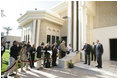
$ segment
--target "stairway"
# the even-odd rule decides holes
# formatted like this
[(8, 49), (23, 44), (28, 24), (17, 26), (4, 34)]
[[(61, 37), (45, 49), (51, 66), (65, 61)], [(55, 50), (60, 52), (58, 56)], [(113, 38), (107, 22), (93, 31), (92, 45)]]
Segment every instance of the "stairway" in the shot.
[(71, 52), (71, 53), (67, 55), (63, 58), (58, 60), (59, 62), (58, 66), (62, 68), (68, 68), (68, 63), (71, 59), (72, 61), (72, 63), (76, 63), (81, 61), (81, 53), (79, 52)]

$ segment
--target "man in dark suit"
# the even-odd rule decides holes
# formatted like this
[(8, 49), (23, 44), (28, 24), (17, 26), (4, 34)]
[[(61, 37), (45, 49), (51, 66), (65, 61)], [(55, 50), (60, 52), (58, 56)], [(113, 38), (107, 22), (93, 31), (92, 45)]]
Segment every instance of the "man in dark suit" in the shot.
[(96, 53), (97, 61), (98, 65), (95, 67), (102, 68), (102, 58), (103, 50), (103, 46), (100, 42), (99, 44), (99, 40), (97, 40), (96, 43), (97, 43), (96, 46)]
[(93, 45), (91, 45), (91, 52), (92, 62), (93, 60), (96, 61), (96, 46), (94, 42), (93, 41)]
[(30, 68), (36, 68), (34, 66), (34, 62), (36, 50), (36, 47), (34, 43), (31, 48), (30, 46), (29, 53), (30, 51), (30, 57), (31, 61), (30, 64)]
[(91, 46), (88, 44), (86, 42), (82, 50), (86, 51), (85, 52), (85, 63), (83, 64), (87, 64), (87, 58), (88, 60), (88, 65), (90, 65), (90, 54)]
[(39, 61), (37, 61), (37, 70), (39, 70), (40, 69), (42, 64), (42, 60), (40, 60), (38, 59), (42, 59), (40, 58), (44, 56), (43, 55), (44, 43), (42, 41), (41, 46), (40, 44), (37, 48), (37, 58)]

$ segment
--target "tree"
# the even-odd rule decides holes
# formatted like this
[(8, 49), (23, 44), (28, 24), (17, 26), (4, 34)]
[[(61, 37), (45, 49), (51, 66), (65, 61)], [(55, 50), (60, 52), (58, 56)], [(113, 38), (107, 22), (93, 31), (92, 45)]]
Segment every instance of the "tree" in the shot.
[(5, 31), (6, 29), (6, 35), (8, 36), (10, 30), (11, 32), (12, 28), (8, 27), (4, 27)]
[(1, 37), (5, 36), (4, 35), (4, 32), (1, 32)]

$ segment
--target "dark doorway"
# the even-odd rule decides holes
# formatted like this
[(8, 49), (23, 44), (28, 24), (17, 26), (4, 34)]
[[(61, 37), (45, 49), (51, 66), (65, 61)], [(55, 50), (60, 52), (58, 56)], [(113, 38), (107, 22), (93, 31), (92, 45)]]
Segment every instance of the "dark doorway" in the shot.
[(117, 39), (110, 39), (110, 60), (118, 61), (117, 60)]
[(67, 47), (67, 36), (63, 37), (61, 37), (61, 41), (65, 41), (66, 44), (65, 44)]
[(62, 42), (64, 40), (66, 43), (67, 41), (67, 37), (65, 36), (66, 37), (61, 37)]

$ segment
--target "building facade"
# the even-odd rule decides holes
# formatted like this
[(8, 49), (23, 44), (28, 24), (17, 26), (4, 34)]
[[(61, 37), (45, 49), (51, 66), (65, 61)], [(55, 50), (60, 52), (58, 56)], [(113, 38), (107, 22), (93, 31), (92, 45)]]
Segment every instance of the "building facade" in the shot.
[(65, 1), (61, 3), (60, 3), (49, 10), (51, 10), (51, 12), (45, 11), (27, 11), (27, 13), (20, 17), (18, 20), (19, 23), (22, 28), (22, 41), (29, 41), (32, 43), (30, 44), (35, 44), (37, 45), (42, 42), (46, 43), (49, 42), (53, 43), (57, 40), (64, 40), (67, 42), (67, 46), (70, 44), (72, 44), (73, 49), (78, 51), (82, 49), (85, 42), (91, 44), (97, 40), (99, 40), (103, 45), (104, 49), (103, 60), (117, 60), (117, 2), (115, 1)]
[(68, 27), (68, 43), (72, 43), (74, 50), (81, 50), (85, 42), (91, 44), (97, 40), (99, 40), (103, 45), (104, 49), (103, 60), (117, 60), (117, 2), (115, 1), (78, 1), (72, 1), (71, 3), (70, 1), (68, 7), (70, 11), (68, 13), (68, 24), (69, 22)]
[(18, 23), (19, 21), (21, 28), (22, 26), (22, 41), (26, 41), (26, 42), (30, 41), (32, 45), (33, 44), (36, 44), (37, 47), (41, 42), (47, 43), (48, 42), (53, 43), (57, 40), (59, 40), (61, 36), (60, 34), (62, 25), (63, 25), (64, 21), (62, 18), (55, 14), (51, 12), (47, 11), (27, 11), (27, 13), (22, 16), (18, 19)]

